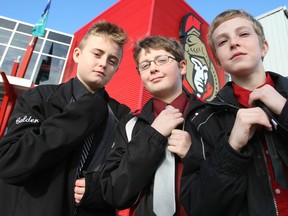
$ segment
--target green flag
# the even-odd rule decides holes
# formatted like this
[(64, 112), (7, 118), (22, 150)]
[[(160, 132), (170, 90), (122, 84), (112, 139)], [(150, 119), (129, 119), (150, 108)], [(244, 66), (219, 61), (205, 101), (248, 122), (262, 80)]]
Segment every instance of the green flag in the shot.
[(32, 35), (35, 37), (39, 37), (43, 36), (45, 32), (45, 28), (47, 23), (49, 11), (51, 3), (51, 0), (48, 0), (47, 6), (45, 8), (38, 23), (37, 22), (32, 30)]

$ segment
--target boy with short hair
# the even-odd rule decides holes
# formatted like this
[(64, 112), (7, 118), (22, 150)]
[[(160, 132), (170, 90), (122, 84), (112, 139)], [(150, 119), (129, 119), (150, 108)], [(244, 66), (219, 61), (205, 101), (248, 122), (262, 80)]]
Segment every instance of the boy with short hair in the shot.
[[(103, 200), (99, 178), (106, 154), (112, 145), (114, 130), (119, 119), (130, 111), (128, 107), (109, 97), (104, 87), (110, 80), (117, 70), (123, 55), (123, 47), (127, 39), (127, 35), (123, 29), (114, 24), (105, 21), (101, 21), (94, 24), (86, 34), (78, 47), (74, 49), (73, 57), (77, 65), (77, 77), (65, 83), (58, 85), (47, 85), (39, 86), (22, 94), (18, 99), (10, 120), (8, 132), (0, 143), (0, 203), (1, 215), (10, 216), (66, 216), (79, 215), (87, 216), (94, 215), (101, 216), (116, 215), (115, 209)], [(27, 117), (32, 121), (18, 121)]]
[(196, 117), (192, 123), (195, 134), (193, 138), (193, 145), (187, 154), (194, 154), (194, 160), (184, 162), (184, 174), (181, 180), (181, 197), (187, 213), (192, 216), (197, 215), (262, 215), (288, 215), (287, 173), (288, 157), (288, 105), (287, 101), (288, 93), (288, 80), (280, 75), (275, 73), (264, 71), (263, 60), (268, 51), (268, 44), (265, 38), (263, 29), (260, 23), (248, 13), (242, 10), (227, 10), (217, 16), (212, 23), (209, 30), (208, 39), (214, 55), (219, 65), (231, 75), (232, 82), (228, 82), (218, 93), (216, 97), (211, 103), (207, 103), (208, 108)]
[[(188, 131), (190, 120), (194, 117), (196, 109), (204, 104), (194, 96), (184, 90), (182, 84), (182, 77), (186, 72), (186, 63), (182, 46), (176, 39), (159, 36), (149, 36), (137, 42), (134, 48), (134, 59), (137, 65), (138, 72), (145, 87), (153, 96), (144, 106), (141, 111), (128, 116), (120, 122), (114, 145), (109, 154), (106, 163), (102, 176), (103, 193), (106, 200), (117, 208), (122, 209), (130, 207), (134, 204), (130, 211), (130, 215), (142, 216), (153, 215), (167, 216), (177, 215), (182, 216), (186, 215), (184, 210), (179, 200), (180, 177), (182, 170), (182, 160), (186, 160), (185, 156), (192, 142)], [(170, 161), (172, 170), (167, 171), (162, 169), (168, 160)], [(158, 189), (165, 186), (172, 191), (160, 191), (157, 194)], [(172, 196), (170, 201), (166, 200), (171, 192)], [(169, 173), (172, 180), (169, 187)], [(166, 159), (165, 156), (171, 156), (172, 160)], [(157, 201), (165, 201), (161, 204), (157, 204)], [(161, 183), (161, 177), (164, 177), (164, 182)], [(163, 173), (159, 174), (161, 169)], [(176, 196), (172, 194), (176, 192)]]

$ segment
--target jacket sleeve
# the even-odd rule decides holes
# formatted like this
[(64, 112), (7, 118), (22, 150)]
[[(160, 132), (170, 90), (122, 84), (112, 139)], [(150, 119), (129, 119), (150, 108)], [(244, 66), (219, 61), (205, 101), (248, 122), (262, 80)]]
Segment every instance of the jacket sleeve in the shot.
[(281, 126), (279, 128), (279, 132), (284, 135), (284, 137), (288, 138), (288, 98), (281, 113), (278, 119), (279, 123), (280, 121)]
[[(106, 202), (103, 197), (102, 192), (100, 180), (101, 173), (103, 168), (99, 168), (99, 171), (88, 171), (85, 175), (85, 191), (84, 195), (79, 204), (80, 208), (81, 207), (92, 209), (101, 209), (114, 208)], [(116, 121), (118, 121), (130, 112), (130, 110), (126, 105), (120, 104), (114, 100), (112, 98), (109, 103), (109, 104), (112, 109), (115, 116), (118, 120)], [(104, 161), (107, 156), (106, 151), (102, 151)], [(109, 134), (110, 136), (113, 130), (109, 130)], [(111, 141), (113, 141), (114, 136), (111, 136)], [(115, 127), (117, 127), (117, 123)]]
[(227, 134), (218, 130), (220, 127), (218, 129), (214, 128), (213, 130), (206, 128), (198, 133), (197, 129), (193, 129), (192, 141), (192, 145), (187, 155), (184, 159), (184, 168), (181, 180), (181, 200), (188, 215), (195, 216), (193, 215), (210, 216), (212, 211), (214, 216), (233, 215), (238, 211), (245, 199), (247, 180), (246, 171), (252, 154), (249, 150), (239, 153), (233, 150), (228, 143), (227, 139)]
[[(149, 125), (147, 123), (143, 124), (139, 118), (132, 133), (132, 140), (128, 143), (126, 135), (125, 127), (127, 119), (120, 122), (116, 135), (115, 144), (108, 155), (103, 172), (102, 171), (101, 181), (104, 198), (109, 203), (118, 209), (128, 208), (135, 203), (138, 197), (145, 187), (151, 184), (155, 172), (159, 164), (164, 157), (165, 153), (165, 147), (167, 143), (167, 138), (166, 138)], [(139, 124), (142, 124), (139, 130)]]
[(0, 178), (4, 179), (7, 183), (16, 184), (20, 184), (35, 173), (55, 165), (73, 151), (81, 142), (87, 133), (91, 132), (91, 130), (106, 119), (108, 110), (106, 101), (102, 97), (97, 94), (88, 94), (79, 99), (77, 102), (69, 103), (64, 107), (63, 111), (59, 110), (54, 115), (48, 116), (44, 104), (44, 100), (37, 89), (33, 89), (18, 98), (12, 115), (10, 119), (8, 132), (0, 142)]
[(101, 209), (105, 210), (108, 209), (112, 209), (113, 207), (106, 202), (103, 197), (102, 192), (100, 180), (100, 176), (101, 172), (97, 171), (98, 172), (92, 172), (85, 175), (85, 191), (84, 195), (79, 204), (79, 206), (84, 208), (91, 209), (97, 209), (97, 210)]

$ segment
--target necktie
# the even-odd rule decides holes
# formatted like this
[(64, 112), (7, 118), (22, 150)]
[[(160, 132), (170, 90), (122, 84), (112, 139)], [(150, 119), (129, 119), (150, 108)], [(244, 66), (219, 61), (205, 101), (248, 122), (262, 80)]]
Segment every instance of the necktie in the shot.
[(170, 216), (174, 215), (176, 209), (175, 196), (175, 162), (174, 153), (172, 153), (166, 148), (165, 154), (166, 152), (166, 154), (164, 159), (162, 163), (158, 168), (155, 174), (154, 180), (153, 197), (153, 209), (154, 213), (158, 216)]
[(175, 198), (175, 163), (174, 154), (170, 152), (169, 152), (166, 147), (166, 156), (161, 165), (157, 170), (154, 178), (153, 201), (153, 209), (154, 213), (158, 216), (170, 216), (174, 215), (176, 207)]
[(91, 134), (87, 137), (86, 138), (84, 143), (83, 146), (81, 154), (80, 161), (78, 168), (77, 176), (79, 179), (82, 175), (82, 170), (84, 166), (86, 160), (88, 156), (91, 149), (92, 144), (94, 136), (94, 133)]

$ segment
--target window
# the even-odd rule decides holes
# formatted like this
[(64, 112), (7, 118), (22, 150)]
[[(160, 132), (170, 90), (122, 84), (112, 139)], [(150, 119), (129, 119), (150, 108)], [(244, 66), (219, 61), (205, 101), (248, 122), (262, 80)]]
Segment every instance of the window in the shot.
[(33, 69), (35, 68), (37, 57), (38, 59), (39, 54), (38, 54), (34, 52), (33, 53), (30, 60), (24, 76), (25, 79), (31, 79), (32, 73), (33, 73)]
[(32, 32), (32, 28), (34, 27), (23, 24), (20, 23), (17, 28), (16, 30), (23, 33), (31, 34)]
[(53, 32), (50, 31), (48, 37), (48, 39), (54, 40), (60, 42), (68, 44), (70, 44), (72, 37), (64, 35), (63, 35)]
[[(47, 29), (45, 32), (45, 36), (38, 38), (36, 43), (25, 73), (24, 78), (34, 81), (36, 85), (49, 84), (56, 84), (60, 83), (65, 63), (67, 60), (67, 56), (73, 36), (73, 35), (62, 34)], [(20, 67), (32, 36), (33, 25), (28, 25), (24, 23), (10, 20), (0, 16), (0, 70), (6, 72), (8, 76), (11, 74), (11, 70), (15, 61), (20, 57)]]
[(47, 41), (46, 42), (44, 46), (43, 53), (44, 53), (57, 56), (60, 57), (66, 58), (68, 52), (69, 46), (63, 45), (55, 42)]
[(14, 30), (13, 29), (15, 28), (16, 22), (1, 18), (0, 19), (0, 26), (6, 28)]
[(3, 56), (4, 50), (5, 52), (6, 47), (2, 45), (0, 45), (0, 63), (1, 61)]
[(40, 52), (41, 46), (42, 48), (43, 40), (42, 38), (38, 38), (38, 39), (34, 48), (34, 51), (39, 52)]
[(0, 43), (4, 44), (8, 44), (10, 38), (12, 33), (11, 31), (5, 30), (0, 28)]
[(34, 78), (34, 82), (36, 85), (47, 84), (57, 84), (59, 83), (63, 68), (65, 61), (66, 60), (59, 59), (44, 55), (42, 55), (40, 59), (39, 63), (37, 67), (36, 74)]
[(11, 70), (14, 63), (14, 61), (16, 61), (18, 56), (21, 56), (22, 59), (24, 55), (24, 50), (21, 50), (9, 47), (8, 51), (4, 59), (3, 63), (1, 67), (1, 70), (5, 72), (5, 73), (9, 75), (10, 73), (11, 75)]
[(12, 40), (11, 45), (14, 46), (26, 49), (28, 45), (30, 38), (29, 36), (17, 33), (16, 32)]

